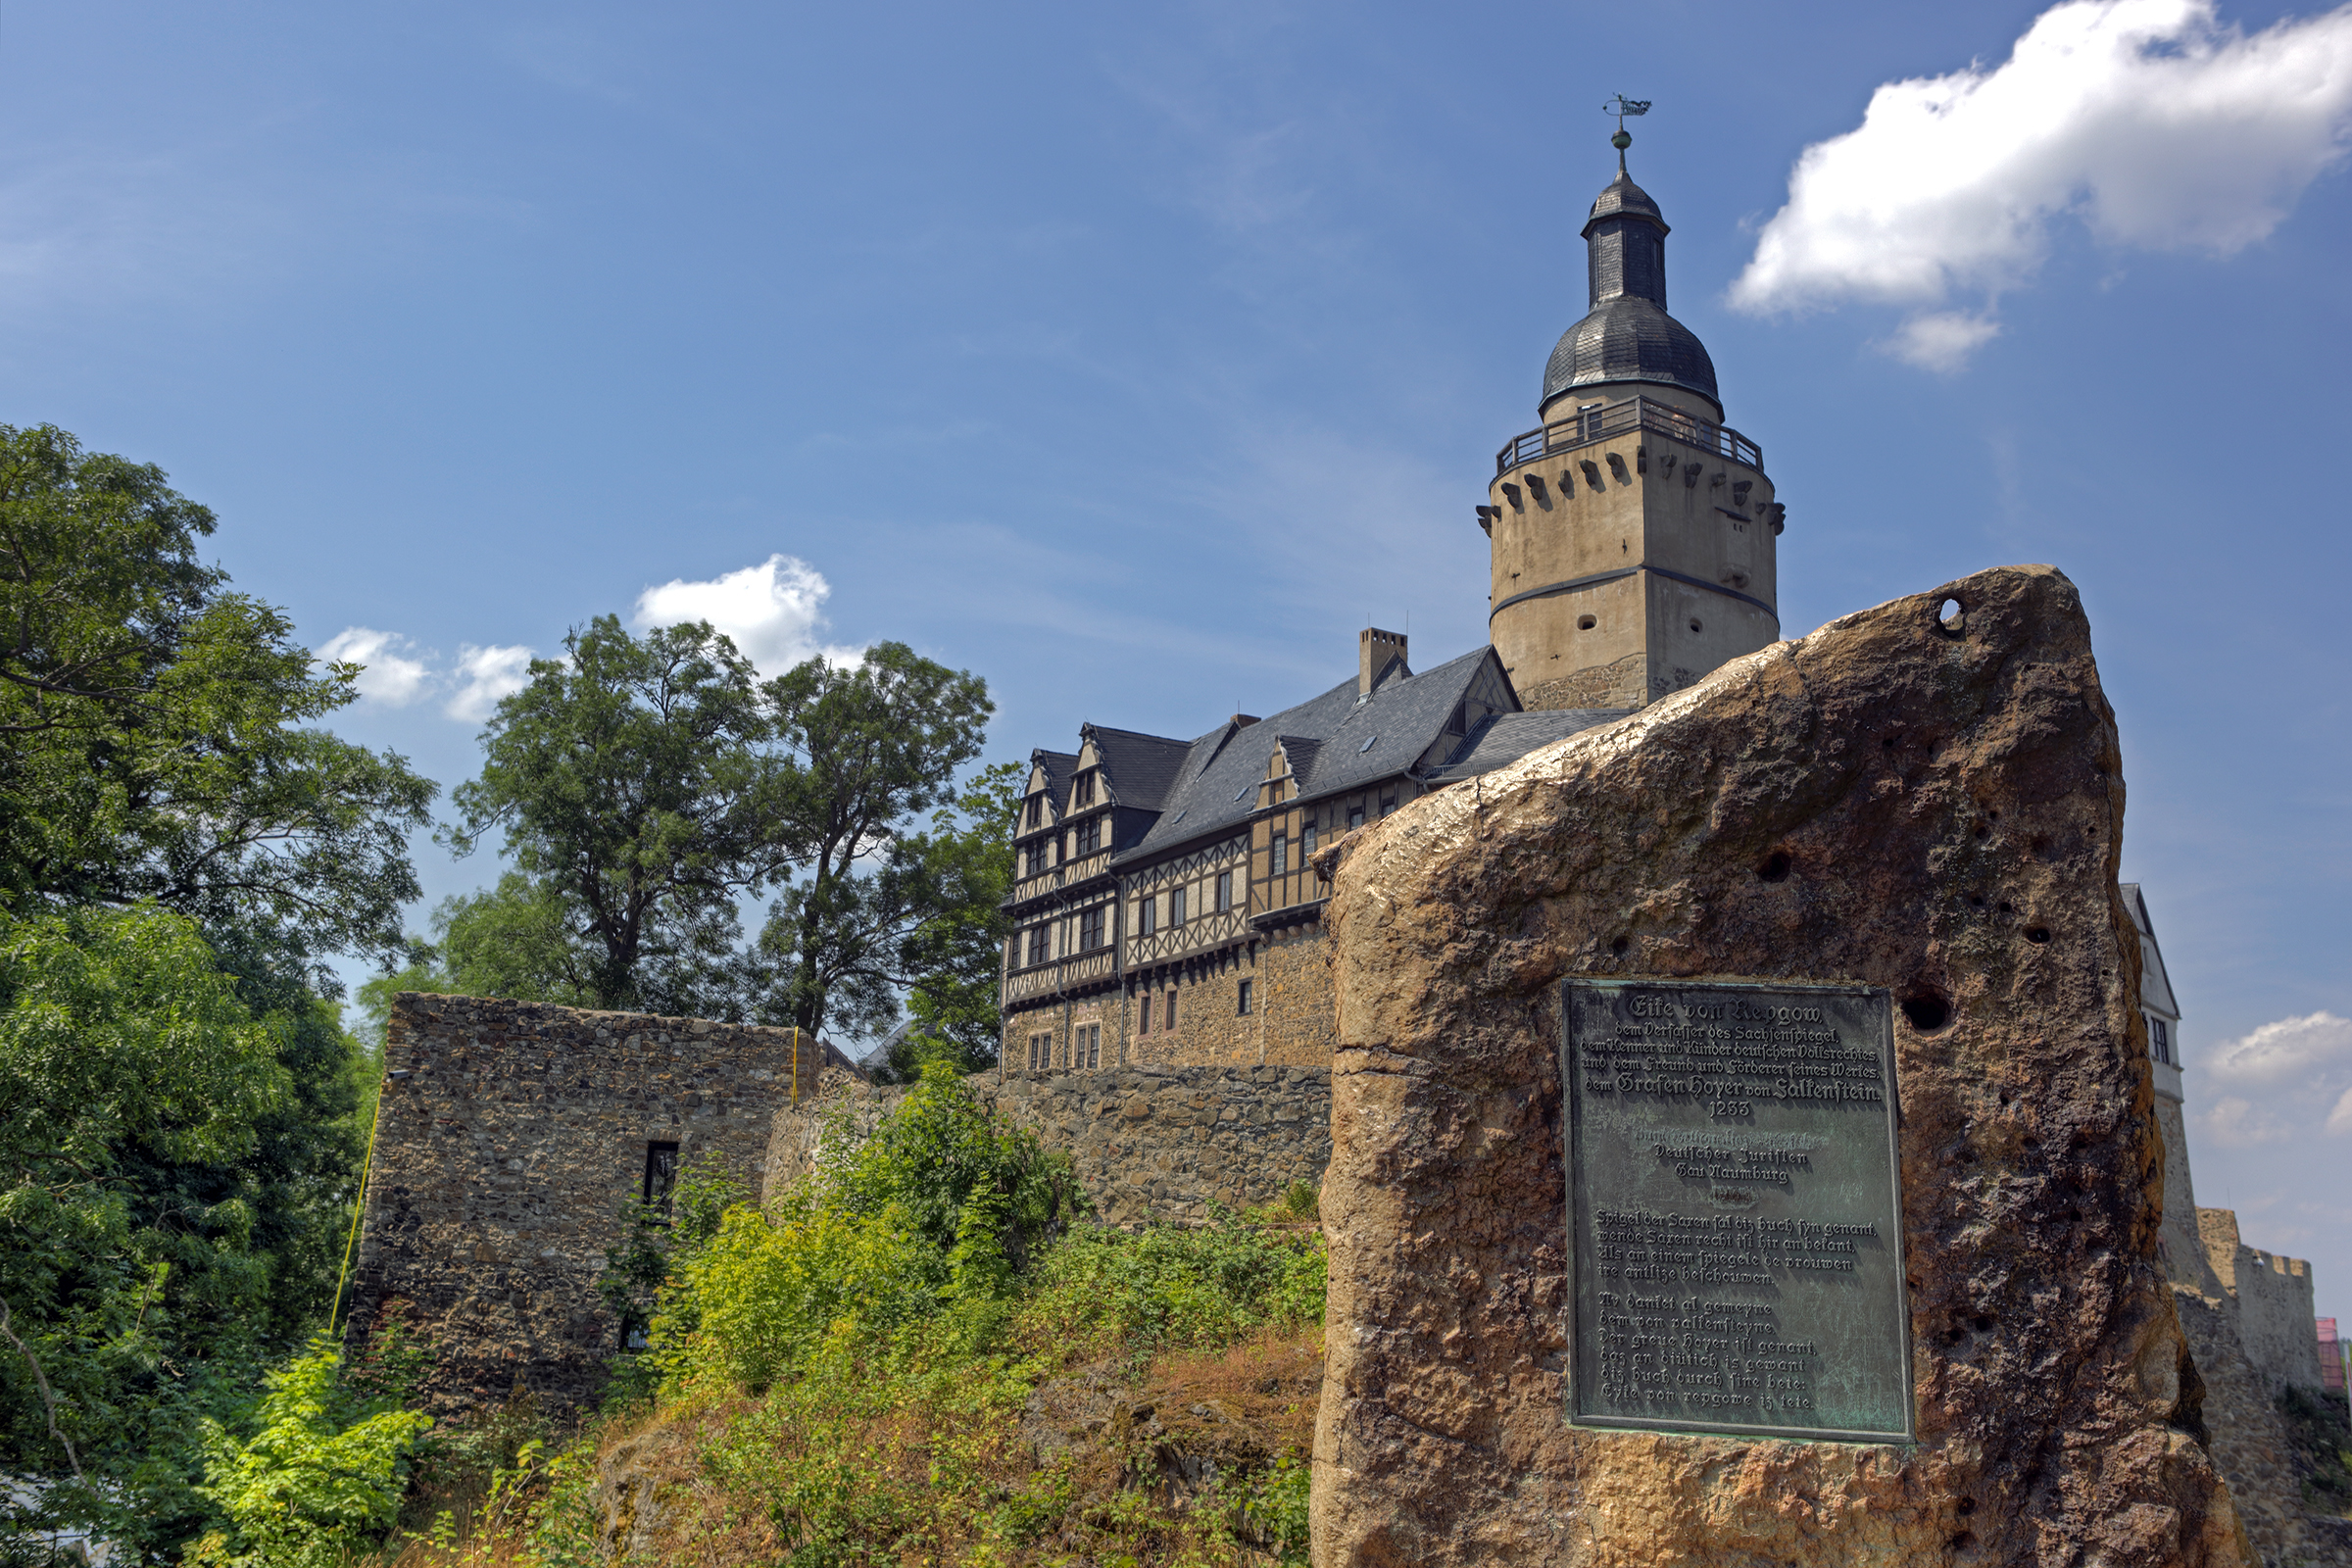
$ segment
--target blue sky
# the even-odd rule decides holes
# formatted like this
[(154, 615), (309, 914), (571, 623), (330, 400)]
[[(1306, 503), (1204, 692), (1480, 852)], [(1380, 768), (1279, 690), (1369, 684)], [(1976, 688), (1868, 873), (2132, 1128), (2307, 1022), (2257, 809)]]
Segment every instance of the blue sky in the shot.
[[(998, 757), (1069, 742), (1082, 718), (1189, 736), (1237, 707), (1266, 712), (1341, 678), (1365, 619), (1409, 628), (1425, 662), (1483, 640), (1485, 543), (1472, 518), (1496, 446), (1531, 423), (1544, 355), (1583, 308), (1582, 215), (1612, 170), (1604, 97), (1652, 98), (1631, 163), (1669, 216), (1672, 308), (1711, 348), (1733, 425), (1758, 441), (1789, 514), (1780, 571), (1788, 632), (1999, 562), (2051, 561), (2082, 585), (2124, 737), (2131, 796), (2124, 872), (2145, 883), (2185, 1011), (2199, 1199), (2238, 1206), (2250, 1240), (2315, 1257), (2323, 1299), (2352, 1313), (2352, 984), (2347, 984), (2347, 424), (2352, 13), (2138, 0), (2067, 5), (1343, 5), (754, 7), (135, 5), (85, 0), (0, 13), (0, 420), (59, 422), (95, 447), (158, 463), (223, 517), (216, 548), (240, 584), (289, 608), (314, 645), (368, 652), (373, 691), (338, 727), (455, 784), (474, 765), (473, 718), (521, 658), (594, 613), (713, 613), (771, 661), (896, 637), (991, 680)], [(419, 845), (432, 899), (495, 873)]]

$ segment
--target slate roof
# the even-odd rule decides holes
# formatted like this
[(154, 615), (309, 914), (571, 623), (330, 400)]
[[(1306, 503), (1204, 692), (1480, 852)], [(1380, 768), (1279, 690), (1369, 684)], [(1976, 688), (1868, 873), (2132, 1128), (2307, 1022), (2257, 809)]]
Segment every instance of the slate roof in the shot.
[(1432, 783), (1450, 783), (1474, 777), (1508, 764), (1538, 748), (1582, 731), (1615, 721), (1636, 710), (1611, 709), (1510, 712), (1491, 714), (1477, 726), (1444, 766), (1423, 776)]
[(2177, 1019), (2180, 1014), (2139, 883), (2119, 883), (2119, 890), (2141, 938), (2143, 956), (2141, 995), (2142, 1005)]
[(1066, 809), (1068, 788), (1078, 762), (1077, 754), (1067, 754), (1033, 748), (1031, 761), (1045, 770), (1047, 777), (1047, 798), (1056, 812)]
[(1301, 704), (1236, 732), (1231, 721), (1190, 743), (1180, 772), (1162, 803), (1162, 814), (1137, 846), (1115, 858), (1114, 865), (1153, 857), (1176, 845), (1236, 828), (1255, 811), (1256, 786), (1265, 778), (1275, 745), (1287, 737), (1295, 744), (1285, 748), (1296, 772), (1303, 761), (1300, 799), (1315, 799), (1403, 774), (1438, 739), (1493, 649), (1482, 647), (1421, 674), (1391, 675), (1369, 698), (1357, 701), (1358, 681), (1352, 677)]
[(1084, 730), (1094, 742), (1112, 794), (1119, 806), (1157, 810), (1179, 776), (1192, 745), (1180, 740), (1090, 724)]

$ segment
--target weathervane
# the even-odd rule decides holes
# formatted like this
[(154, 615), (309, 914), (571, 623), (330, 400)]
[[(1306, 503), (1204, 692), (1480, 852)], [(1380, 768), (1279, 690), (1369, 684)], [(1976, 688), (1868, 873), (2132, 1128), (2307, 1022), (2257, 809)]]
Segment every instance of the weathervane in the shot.
[(1624, 129), (1624, 121), (1627, 116), (1638, 117), (1647, 114), (1652, 101), (1631, 99), (1620, 93), (1601, 106), (1603, 112), (1617, 116), (1618, 128), (1609, 140), (1619, 153), (1621, 174), (1626, 172), (1625, 153), (1632, 143), (1632, 136)]

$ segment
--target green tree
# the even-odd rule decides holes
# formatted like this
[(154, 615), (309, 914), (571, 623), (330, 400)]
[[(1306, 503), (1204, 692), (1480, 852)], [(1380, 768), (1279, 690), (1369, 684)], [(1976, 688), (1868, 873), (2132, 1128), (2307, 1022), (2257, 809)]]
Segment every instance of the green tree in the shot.
[(37, 1507), (15, 1511), (19, 1525), (43, 1514), (128, 1531), (133, 1544), (190, 1507), (172, 1456), (183, 1459), (193, 1421), (250, 1348), (256, 1322), (270, 1318), (277, 1268), (259, 1232), (271, 1208), (260, 1160), (270, 1125), (300, 1102), (294, 1076), (280, 1061), (287, 1019), (255, 1015), (187, 919), (153, 906), (124, 911), (82, 909), (15, 923), (0, 931), (0, 1315), (7, 1323), (0, 1354), (0, 1472), (56, 1479)]
[(759, 946), (774, 976), (763, 1007), (774, 1018), (817, 1033), (830, 1021), (852, 1034), (871, 1033), (897, 1013), (897, 994), (918, 976), (926, 949), (917, 934), (943, 916), (959, 917), (987, 893), (985, 857), (967, 854), (952, 825), (926, 836), (907, 832), (911, 820), (947, 801), (956, 769), (979, 755), (992, 703), (981, 678), (923, 659), (902, 643), (872, 646), (854, 668), (810, 660), (765, 685), (778, 734), (794, 760), (789, 779), (788, 833), (803, 874), (774, 906)]
[[(687, 1011), (726, 981), (739, 928), (733, 902), (783, 877), (794, 856), (782, 786), (785, 763), (748, 662), (705, 622), (657, 629), (638, 640), (608, 614), (566, 638), (564, 659), (533, 662), (529, 686), (501, 702), (485, 732), (482, 774), (454, 792), (461, 818), (442, 840), (464, 856), (497, 831), (525, 883), (501, 888), (451, 914), (450, 935), (498, 929), (528, 934), (536, 985), (577, 972), (585, 999), (601, 1007)], [(545, 944), (559, 932), (568, 956), (549, 962)]]
[(887, 1076), (911, 1083), (927, 1062), (944, 1062), (961, 1074), (984, 1070), (996, 1063), (1002, 1031), (999, 992), (1004, 945), (1010, 927), (1002, 907), (1014, 880), (1013, 822), (1027, 769), (1023, 763), (1007, 762), (991, 765), (967, 781), (952, 810), (942, 808), (914, 852), (933, 865), (931, 884), (951, 896), (940, 899), (931, 913), (914, 925), (902, 944), (902, 961), (908, 975), (906, 1008), (913, 1027), (892, 1047)]
[(227, 589), (225, 573), (199, 561), (196, 544), (217, 526), (212, 512), (170, 489), (160, 468), (82, 450), (74, 437), (52, 426), (0, 427), (0, 900), (18, 908), (153, 901), (197, 918), (211, 934), (324, 982), (316, 960), (326, 951), (395, 953), (401, 944), (400, 906), (419, 894), (406, 849), (407, 833), (425, 824), (433, 788), (395, 755), (372, 753), (302, 725), (353, 701), (359, 665), (316, 667), (281, 612)]

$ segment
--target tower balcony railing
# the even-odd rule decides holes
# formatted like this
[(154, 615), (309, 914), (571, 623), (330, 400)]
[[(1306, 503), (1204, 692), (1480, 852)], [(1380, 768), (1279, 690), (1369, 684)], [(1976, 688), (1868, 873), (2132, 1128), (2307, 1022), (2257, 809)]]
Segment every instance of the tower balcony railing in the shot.
[(1540, 458), (1588, 446), (1611, 437), (1638, 430), (1657, 433), (1761, 471), (1761, 448), (1734, 429), (1695, 417), (1670, 406), (1639, 397), (1580, 413), (1518, 436), (1501, 448), (1497, 457), (1497, 475)]

